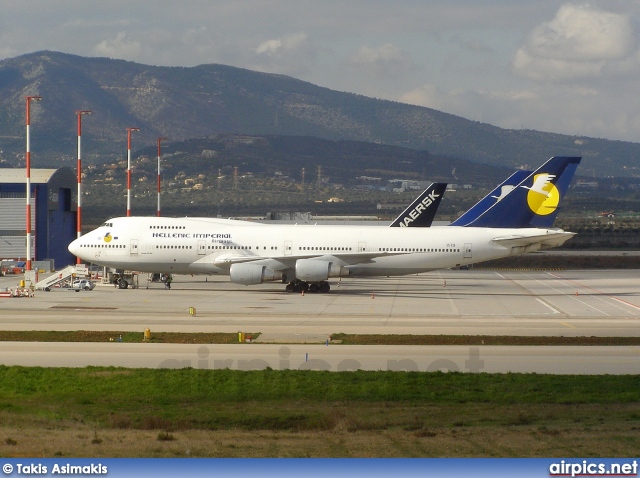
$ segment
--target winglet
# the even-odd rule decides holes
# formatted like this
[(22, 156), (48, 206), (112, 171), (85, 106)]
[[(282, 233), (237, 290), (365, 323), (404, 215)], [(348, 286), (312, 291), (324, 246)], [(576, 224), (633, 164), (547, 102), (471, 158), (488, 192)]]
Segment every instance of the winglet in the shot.
[(558, 212), (559, 206), (567, 190), (575, 172), (581, 160), (581, 157), (570, 157), (556, 156), (551, 158), (519, 184), (500, 201), (496, 203), (476, 219), (469, 223), (467, 227), (521, 228), (528, 227), (535, 227), (548, 228), (552, 227)]
[(432, 223), (441, 200), (448, 183), (432, 183), (390, 224), (390, 227), (430, 227)]

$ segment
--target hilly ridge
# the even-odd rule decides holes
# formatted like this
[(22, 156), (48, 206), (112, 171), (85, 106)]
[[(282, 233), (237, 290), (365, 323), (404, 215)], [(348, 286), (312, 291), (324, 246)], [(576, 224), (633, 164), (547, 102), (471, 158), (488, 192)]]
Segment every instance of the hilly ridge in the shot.
[[(163, 173), (169, 177), (181, 170), (193, 175), (203, 173), (210, 177), (218, 172), (229, 176), (237, 166), (239, 174), (250, 173), (269, 178), (277, 172), (300, 182), (301, 168), (305, 168), (307, 181), (317, 181), (317, 166), (321, 166), (321, 177), (350, 186), (362, 183), (358, 176), (376, 176), (384, 183), (392, 179), (408, 179), (447, 182), (471, 182), (488, 187), (498, 182), (512, 172), (508, 167), (481, 165), (463, 160), (395, 146), (345, 140), (333, 141), (315, 137), (270, 135), (258, 136), (220, 134), (212, 137), (191, 139), (180, 142), (170, 142), (163, 146)], [(142, 157), (152, 158), (156, 153), (154, 146), (138, 150)], [(146, 173), (150, 176), (155, 173), (156, 162), (148, 162)], [(138, 164), (135, 169), (142, 170), (142, 165)]]
[(587, 175), (637, 176), (640, 172), (640, 144), (539, 132), (530, 130), (506, 130), (431, 109), (335, 91), (282, 75), (267, 74), (223, 65), (202, 65), (190, 68), (149, 66), (121, 60), (82, 57), (56, 52), (43, 51), (0, 61), (0, 147), (3, 159), (14, 165), (24, 152), (24, 95), (40, 94), (44, 99), (32, 108), (32, 149), (41, 167), (58, 165), (61, 159), (75, 157), (76, 127), (74, 110), (91, 109), (95, 114), (83, 121), (83, 149), (86, 162), (103, 162), (123, 157), (126, 153), (126, 127), (137, 126), (142, 130), (134, 135), (133, 150), (155, 144), (156, 137), (165, 136), (177, 141), (226, 133), (257, 135), (310, 136), (332, 140), (347, 140), (393, 145), (505, 167), (536, 166), (552, 155), (579, 155), (585, 157), (580, 171)]

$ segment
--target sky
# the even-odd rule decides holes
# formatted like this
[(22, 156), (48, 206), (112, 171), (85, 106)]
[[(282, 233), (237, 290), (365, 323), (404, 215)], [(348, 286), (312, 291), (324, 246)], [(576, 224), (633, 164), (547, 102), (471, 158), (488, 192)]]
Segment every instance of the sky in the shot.
[(599, 0), (573, 2), (545, 0), (283, 0), (101, 0), (0, 0), (0, 60), (44, 49), (85, 56), (121, 59), (157, 66), (192, 66), (216, 63), (289, 76), (335, 90), (424, 106), (504, 128), (528, 129), (582, 136), (640, 142), (640, 0)]

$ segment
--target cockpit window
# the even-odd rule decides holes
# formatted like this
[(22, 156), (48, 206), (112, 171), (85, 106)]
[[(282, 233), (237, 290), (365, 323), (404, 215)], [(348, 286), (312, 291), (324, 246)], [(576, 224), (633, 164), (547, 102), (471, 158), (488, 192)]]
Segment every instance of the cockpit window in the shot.
[(113, 227), (113, 223), (108, 222), (104, 222), (106, 223), (103, 223), (101, 227)]

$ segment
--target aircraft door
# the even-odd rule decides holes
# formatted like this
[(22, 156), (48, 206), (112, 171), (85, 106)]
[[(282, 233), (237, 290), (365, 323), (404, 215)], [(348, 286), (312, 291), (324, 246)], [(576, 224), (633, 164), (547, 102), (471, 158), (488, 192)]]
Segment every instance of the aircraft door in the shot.
[(205, 240), (198, 240), (197, 248), (198, 250), (198, 255), (205, 255), (206, 251), (206, 247)]
[(465, 243), (464, 246), (464, 253), (463, 257), (466, 258), (472, 258), (472, 244), (470, 243)]
[(358, 252), (365, 252), (366, 250), (366, 242), (359, 242), (358, 245)]
[(284, 254), (285, 256), (289, 256), (292, 255), (292, 241), (285, 241), (284, 244)]
[(138, 254), (138, 240), (136, 239), (131, 239), (130, 242), (130, 254)]

